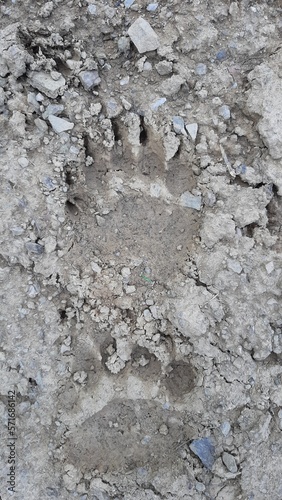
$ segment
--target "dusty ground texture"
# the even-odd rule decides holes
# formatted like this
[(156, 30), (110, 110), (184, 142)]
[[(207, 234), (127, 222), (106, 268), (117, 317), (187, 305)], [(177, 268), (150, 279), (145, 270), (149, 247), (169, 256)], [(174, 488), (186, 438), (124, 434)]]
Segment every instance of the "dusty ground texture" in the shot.
[[(282, 135), (282, 6), (280, 1), (161, 0), (153, 5), (144, 0), (71, 0), (35, 1), (1, 0), (0, 9), (1, 295), (0, 372), (1, 402), (1, 498), (80, 500), (189, 500), (282, 500), (282, 411), (281, 257)], [(16, 421), (16, 444), (15, 495), (11, 479), (9, 415), (8, 391), (15, 391)]]

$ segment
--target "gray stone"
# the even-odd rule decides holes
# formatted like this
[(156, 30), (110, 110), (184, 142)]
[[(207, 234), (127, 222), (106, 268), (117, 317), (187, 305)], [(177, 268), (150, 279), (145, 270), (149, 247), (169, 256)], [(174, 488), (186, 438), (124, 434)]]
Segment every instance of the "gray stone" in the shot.
[(172, 76), (163, 82), (161, 86), (161, 90), (164, 95), (170, 96), (178, 93), (181, 87), (185, 82), (185, 80), (179, 75), (172, 75)]
[(215, 459), (214, 457), (215, 449), (210, 439), (211, 438), (202, 438), (194, 440), (190, 445), (190, 448), (192, 452), (196, 454), (203, 464), (207, 469), (211, 469), (214, 463)]
[(161, 61), (156, 65), (156, 69), (159, 75), (163, 76), (167, 75), (171, 73), (173, 69), (173, 63), (169, 61)]
[(158, 99), (151, 104), (151, 108), (154, 112), (156, 110), (162, 105), (166, 102), (166, 98), (160, 98)]
[(174, 116), (173, 119), (173, 128), (176, 134), (181, 134), (186, 133), (185, 130), (185, 126), (183, 118), (179, 116)]
[(48, 131), (48, 126), (45, 121), (39, 118), (36, 118), (34, 121), (35, 124), (38, 130), (42, 133), (44, 133)]
[(88, 13), (92, 15), (96, 15), (97, 11), (97, 9), (96, 5), (92, 4), (90, 4), (87, 9)]
[(242, 267), (239, 262), (234, 259), (227, 259), (227, 268), (232, 271), (238, 274), (240, 274), (242, 271)]
[(206, 74), (207, 70), (207, 66), (205, 64), (201, 63), (197, 64), (195, 71), (197, 75), (202, 76)]
[(101, 83), (101, 80), (99, 76), (98, 71), (94, 70), (90, 71), (84, 71), (80, 72), (78, 76), (84, 88), (88, 91), (97, 86)]
[(130, 41), (129, 37), (127, 37), (123, 36), (119, 38), (118, 43), (118, 48), (120, 52), (125, 52), (129, 51), (130, 47)]
[(50, 104), (52, 105), (48, 105), (45, 111), (42, 115), (43, 118), (46, 119), (51, 115), (53, 115), (57, 116), (59, 114), (64, 110), (64, 106), (59, 104)]
[(157, 35), (148, 22), (144, 18), (139, 17), (130, 27), (128, 30), (128, 34), (130, 38), (136, 47), (139, 53), (144, 53), (150, 51), (156, 50), (159, 46), (159, 40)]
[(186, 124), (186, 129), (190, 136), (193, 141), (193, 143), (196, 139), (198, 130), (198, 124), (196, 123)]
[(223, 452), (222, 456), (222, 460), (227, 469), (232, 473), (237, 473), (238, 470), (236, 462), (234, 456), (226, 452)]
[(116, 117), (121, 113), (123, 109), (121, 105), (114, 99), (110, 99), (105, 102), (106, 111), (106, 115), (108, 118), (112, 118)]
[(60, 91), (65, 84), (65, 80), (62, 75), (56, 80), (53, 79), (50, 74), (42, 71), (38, 72), (34, 72), (30, 74), (30, 82), (31, 86), (37, 89), (42, 92), (46, 95), (51, 98), (55, 98), (59, 95)]
[(180, 203), (183, 207), (190, 208), (197, 210), (200, 210), (201, 208), (201, 196), (197, 196), (193, 195), (188, 191), (187, 191), (183, 193), (180, 198)]
[(152, 3), (148, 4), (148, 5), (146, 10), (150, 12), (154, 12), (157, 9), (159, 4), (157, 3)]
[(227, 436), (230, 431), (231, 427), (229, 422), (227, 421), (226, 421), (221, 424), (220, 429), (223, 435), (226, 436)]
[(53, 180), (49, 177), (48, 176), (44, 178), (42, 182), (44, 186), (48, 191), (52, 191), (56, 189), (57, 186), (56, 185)]
[(229, 120), (231, 116), (230, 109), (227, 105), (224, 105), (219, 108), (219, 115), (225, 120)]
[(53, 115), (49, 115), (48, 119), (54, 131), (59, 134), (59, 133), (64, 132), (70, 130), (74, 127), (74, 123), (70, 122), (66, 120)]
[(125, 8), (127, 8), (131, 7), (131, 4), (132, 6), (135, 0), (125, 0), (124, 4)]
[(26, 247), (29, 253), (40, 255), (44, 252), (44, 246), (37, 243), (29, 242), (27, 242), (26, 245)]
[(35, 93), (31, 92), (29, 92), (27, 96), (27, 101), (30, 106), (31, 104), (31, 106), (34, 110), (38, 111), (40, 110), (40, 106), (37, 100), (36, 101), (36, 97)]
[(23, 168), (26, 168), (29, 164), (29, 160), (25, 157), (20, 157), (18, 160), (19, 165)]

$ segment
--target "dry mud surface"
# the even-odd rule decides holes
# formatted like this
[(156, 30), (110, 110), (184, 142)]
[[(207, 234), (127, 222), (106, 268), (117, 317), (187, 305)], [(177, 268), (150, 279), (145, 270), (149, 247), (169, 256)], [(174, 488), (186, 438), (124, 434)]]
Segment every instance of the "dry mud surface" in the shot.
[(144, 0), (64, 0), (42, 1), (0, 0), (0, 60), (1, 268), (0, 398), (1, 428), (1, 498), (28, 500), (185, 500), (282, 500), (282, 444), (281, 222), (282, 170), (282, 5), (280, 1), (161, 0), (154, 4)]

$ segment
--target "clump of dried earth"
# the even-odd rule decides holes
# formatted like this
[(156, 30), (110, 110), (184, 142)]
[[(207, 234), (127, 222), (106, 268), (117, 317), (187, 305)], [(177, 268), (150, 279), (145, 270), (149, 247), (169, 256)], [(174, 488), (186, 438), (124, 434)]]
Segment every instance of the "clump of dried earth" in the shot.
[[(71, 0), (35, 1), (1, 0), (0, 7), (1, 281), (1, 329), (0, 342), (2, 444), (8, 442), (8, 391), (16, 391), (16, 497), (21, 499), (138, 500), (176, 499), (211, 500), (281, 500), (282, 406), (281, 262), (282, 128), (282, 90), (281, 5), (279, 1), (224, 1), (176, 0), (149, 4), (144, 0)], [(8, 498), (9, 447), (1, 446), (1, 496)]]

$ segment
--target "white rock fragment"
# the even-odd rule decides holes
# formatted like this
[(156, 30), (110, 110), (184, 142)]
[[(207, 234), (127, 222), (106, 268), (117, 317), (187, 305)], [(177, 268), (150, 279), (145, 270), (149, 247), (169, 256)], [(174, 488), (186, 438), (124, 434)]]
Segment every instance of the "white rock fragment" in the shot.
[(206, 74), (207, 70), (207, 66), (205, 64), (201, 63), (197, 64), (195, 71), (197, 75), (202, 76)]
[(124, 4), (125, 8), (130, 8), (133, 4), (135, 0), (125, 0)]
[(128, 75), (126, 76), (120, 80), (120, 85), (123, 86), (128, 84), (130, 79), (130, 78)]
[(146, 61), (143, 66), (143, 71), (147, 71), (147, 72), (152, 70), (152, 64), (148, 61)]
[(78, 382), (78, 383), (82, 384), (86, 381), (87, 377), (87, 373), (85, 371), (81, 371), (79, 372), (75, 372), (73, 376), (74, 381)]
[(233, 259), (228, 259), (227, 262), (227, 268), (232, 271), (238, 274), (240, 274), (242, 271), (242, 267), (239, 262)]
[(180, 205), (187, 208), (191, 208), (196, 210), (200, 210), (201, 208), (201, 202), (202, 200), (200, 195), (198, 196), (192, 195), (189, 191), (185, 191), (180, 197)]
[(227, 421), (223, 422), (220, 426), (220, 429), (223, 435), (226, 436), (228, 435), (231, 429), (231, 426), (229, 422)]
[(45, 72), (42, 71), (38, 72), (34, 72), (30, 74), (30, 85), (46, 95), (51, 98), (55, 98), (59, 95), (60, 91), (65, 84), (65, 80), (62, 75), (56, 80), (53, 79), (50, 74)]
[(173, 119), (173, 128), (176, 134), (182, 134), (186, 135), (185, 126), (183, 118), (179, 116), (174, 116)]
[(90, 112), (92, 116), (98, 116), (102, 109), (102, 104), (100, 103), (91, 103), (90, 106)]
[[(31, 92), (29, 92), (27, 96), (27, 101), (28, 103), (34, 110), (39, 111), (40, 107), (40, 106), (36, 98), (36, 97), (35, 93)], [(2, 89), (0, 87), (0, 93)], [(1, 103), (1, 98), (0, 100), (0, 105)]]
[(102, 270), (102, 269), (97, 263), (93, 262), (91, 262), (91, 267), (93, 271), (94, 272), (98, 274), (100, 274)]
[(45, 111), (42, 115), (43, 119), (47, 119), (49, 116), (50, 115), (55, 115), (55, 116), (59, 114), (64, 110), (64, 106), (60, 104), (50, 104), (52, 105), (48, 105)]
[(198, 124), (196, 123), (189, 123), (191, 124), (186, 124), (186, 129), (190, 136), (193, 141), (195, 141), (197, 136), (198, 130)]
[(162, 435), (167, 435), (169, 431), (167, 426), (165, 425), (167, 424), (162, 424), (159, 429), (159, 433)]
[(159, 4), (157, 3), (152, 3), (148, 4), (148, 5), (146, 10), (150, 12), (153, 12), (157, 10)]
[(134, 285), (130, 285), (130, 286), (125, 287), (125, 293), (127, 294), (131, 294), (135, 292), (136, 291), (136, 287)]
[(266, 264), (265, 265), (266, 270), (269, 275), (274, 269), (274, 263), (272, 261)]
[(222, 455), (222, 460), (227, 469), (232, 473), (236, 473), (238, 469), (237, 466), (234, 456), (226, 452), (225, 451)]
[(54, 131), (59, 134), (62, 132), (65, 132), (69, 130), (72, 130), (75, 124), (66, 120), (53, 115), (49, 115), (48, 119)]
[(166, 98), (160, 98), (158, 99), (152, 103), (150, 107), (152, 108), (150, 109), (154, 111), (156, 110), (162, 105), (166, 102)]
[(136, 47), (139, 53), (144, 53), (150, 51), (156, 50), (159, 46), (159, 40), (157, 35), (148, 22), (144, 18), (139, 17), (130, 27), (128, 30), (128, 34), (130, 38)]
[(20, 157), (18, 160), (19, 165), (23, 168), (26, 168), (29, 164), (29, 160), (25, 157)]
[(94, 87), (98, 86), (101, 82), (101, 78), (99, 76), (98, 71), (94, 70), (92, 71), (84, 71), (80, 72), (78, 76), (85, 90), (89, 91), (90, 90)]
[(126, 267), (123, 267), (121, 270), (121, 274), (124, 278), (128, 278), (131, 274), (131, 272), (130, 268)]
[(87, 9), (87, 10), (90, 15), (96, 15), (97, 11), (97, 9), (96, 5), (92, 4), (90, 4)]
[(224, 105), (220, 107), (218, 111), (219, 115), (225, 120), (229, 120), (231, 116), (230, 108), (226, 105)]
[(121, 105), (114, 99), (110, 99), (106, 101), (105, 102), (106, 114), (107, 118), (114, 118), (118, 116), (122, 111), (123, 109)]
[(143, 315), (146, 322), (148, 322), (152, 321), (153, 318), (151, 313), (149, 309), (146, 309), (143, 311)]

